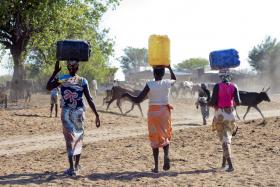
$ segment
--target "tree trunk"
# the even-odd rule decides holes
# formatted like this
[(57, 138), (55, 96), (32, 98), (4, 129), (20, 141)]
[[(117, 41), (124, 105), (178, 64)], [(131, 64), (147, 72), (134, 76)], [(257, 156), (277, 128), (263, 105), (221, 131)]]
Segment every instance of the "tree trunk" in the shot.
[(24, 67), (23, 63), (21, 63), (20, 56), (21, 52), (18, 53), (12, 50), (11, 49), (11, 53), (13, 57), (14, 63), (14, 70), (12, 79), (11, 84), (10, 94), (10, 98), (12, 101), (16, 101), (19, 99), (25, 98), (24, 97), (24, 88), (23, 90), (24, 85), (22, 85), (22, 80), (26, 79)]

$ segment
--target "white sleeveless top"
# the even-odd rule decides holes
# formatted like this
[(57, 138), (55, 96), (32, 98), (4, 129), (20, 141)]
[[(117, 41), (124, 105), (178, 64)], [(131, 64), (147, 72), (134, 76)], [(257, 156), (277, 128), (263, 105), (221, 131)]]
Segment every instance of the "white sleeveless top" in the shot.
[(168, 96), (169, 96), (171, 86), (175, 81), (176, 80), (164, 79), (166, 80), (152, 81), (148, 81), (147, 84), (150, 90), (148, 94), (149, 101), (149, 105), (165, 105), (169, 104)]

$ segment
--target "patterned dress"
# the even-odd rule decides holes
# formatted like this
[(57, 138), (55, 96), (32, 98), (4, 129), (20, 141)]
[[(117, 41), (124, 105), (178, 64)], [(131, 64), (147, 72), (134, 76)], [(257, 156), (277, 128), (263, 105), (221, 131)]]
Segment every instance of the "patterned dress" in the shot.
[(236, 85), (232, 83), (223, 83), (223, 82), (215, 85), (213, 92), (213, 95), (211, 101), (210, 101), (213, 106), (215, 106), (215, 115), (213, 119), (212, 125), (212, 129), (213, 131), (217, 131), (217, 135), (219, 139), (222, 144), (223, 152), (223, 157), (227, 158), (231, 157), (231, 141), (233, 132), (235, 131), (237, 126), (236, 127), (234, 112), (234, 102), (237, 103), (241, 103), (240, 98), (238, 93), (238, 89)]
[(84, 126), (85, 112), (83, 100), (83, 93), (85, 88), (88, 87), (88, 81), (84, 78), (77, 75), (73, 77), (68, 74), (60, 77), (58, 82), (61, 82), (61, 94), (62, 104), (61, 102), (62, 109), (61, 118), (63, 126), (63, 132), (65, 139), (68, 156), (72, 156), (76, 155), (81, 154), (84, 131)]

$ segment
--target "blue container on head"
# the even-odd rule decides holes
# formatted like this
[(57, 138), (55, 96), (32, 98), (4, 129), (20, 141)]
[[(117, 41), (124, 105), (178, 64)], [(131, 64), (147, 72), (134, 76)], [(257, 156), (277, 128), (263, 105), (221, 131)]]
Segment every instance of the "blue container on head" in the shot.
[(88, 61), (88, 60), (90, 56), (90, 45), (87, 41), (79, 40), (60, 40), (62, 41), (57, 41), (56, 47), (56, 56), (57, 60), (64, 61), (73, 60), (84, 61)]
[(228, 49), (224, 50), (220, 50), (214, 51), (210, 53), (209, 58), (211, 69), (216, 70), (232, 68), (238, 67), (240, 65), (239, 54), (238, 56), (238, 51), (234, 49)]

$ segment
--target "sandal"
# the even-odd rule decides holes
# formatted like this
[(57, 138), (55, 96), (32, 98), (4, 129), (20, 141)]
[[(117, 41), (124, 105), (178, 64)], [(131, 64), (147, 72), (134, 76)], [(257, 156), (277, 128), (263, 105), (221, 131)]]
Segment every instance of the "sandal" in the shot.
[(75, 173), (74, 169), (69, 169), (71, 168), (67, 169), (64, 171), (65, 176), (66, 175), (71, 176), (76, 176), (76, 171)]

